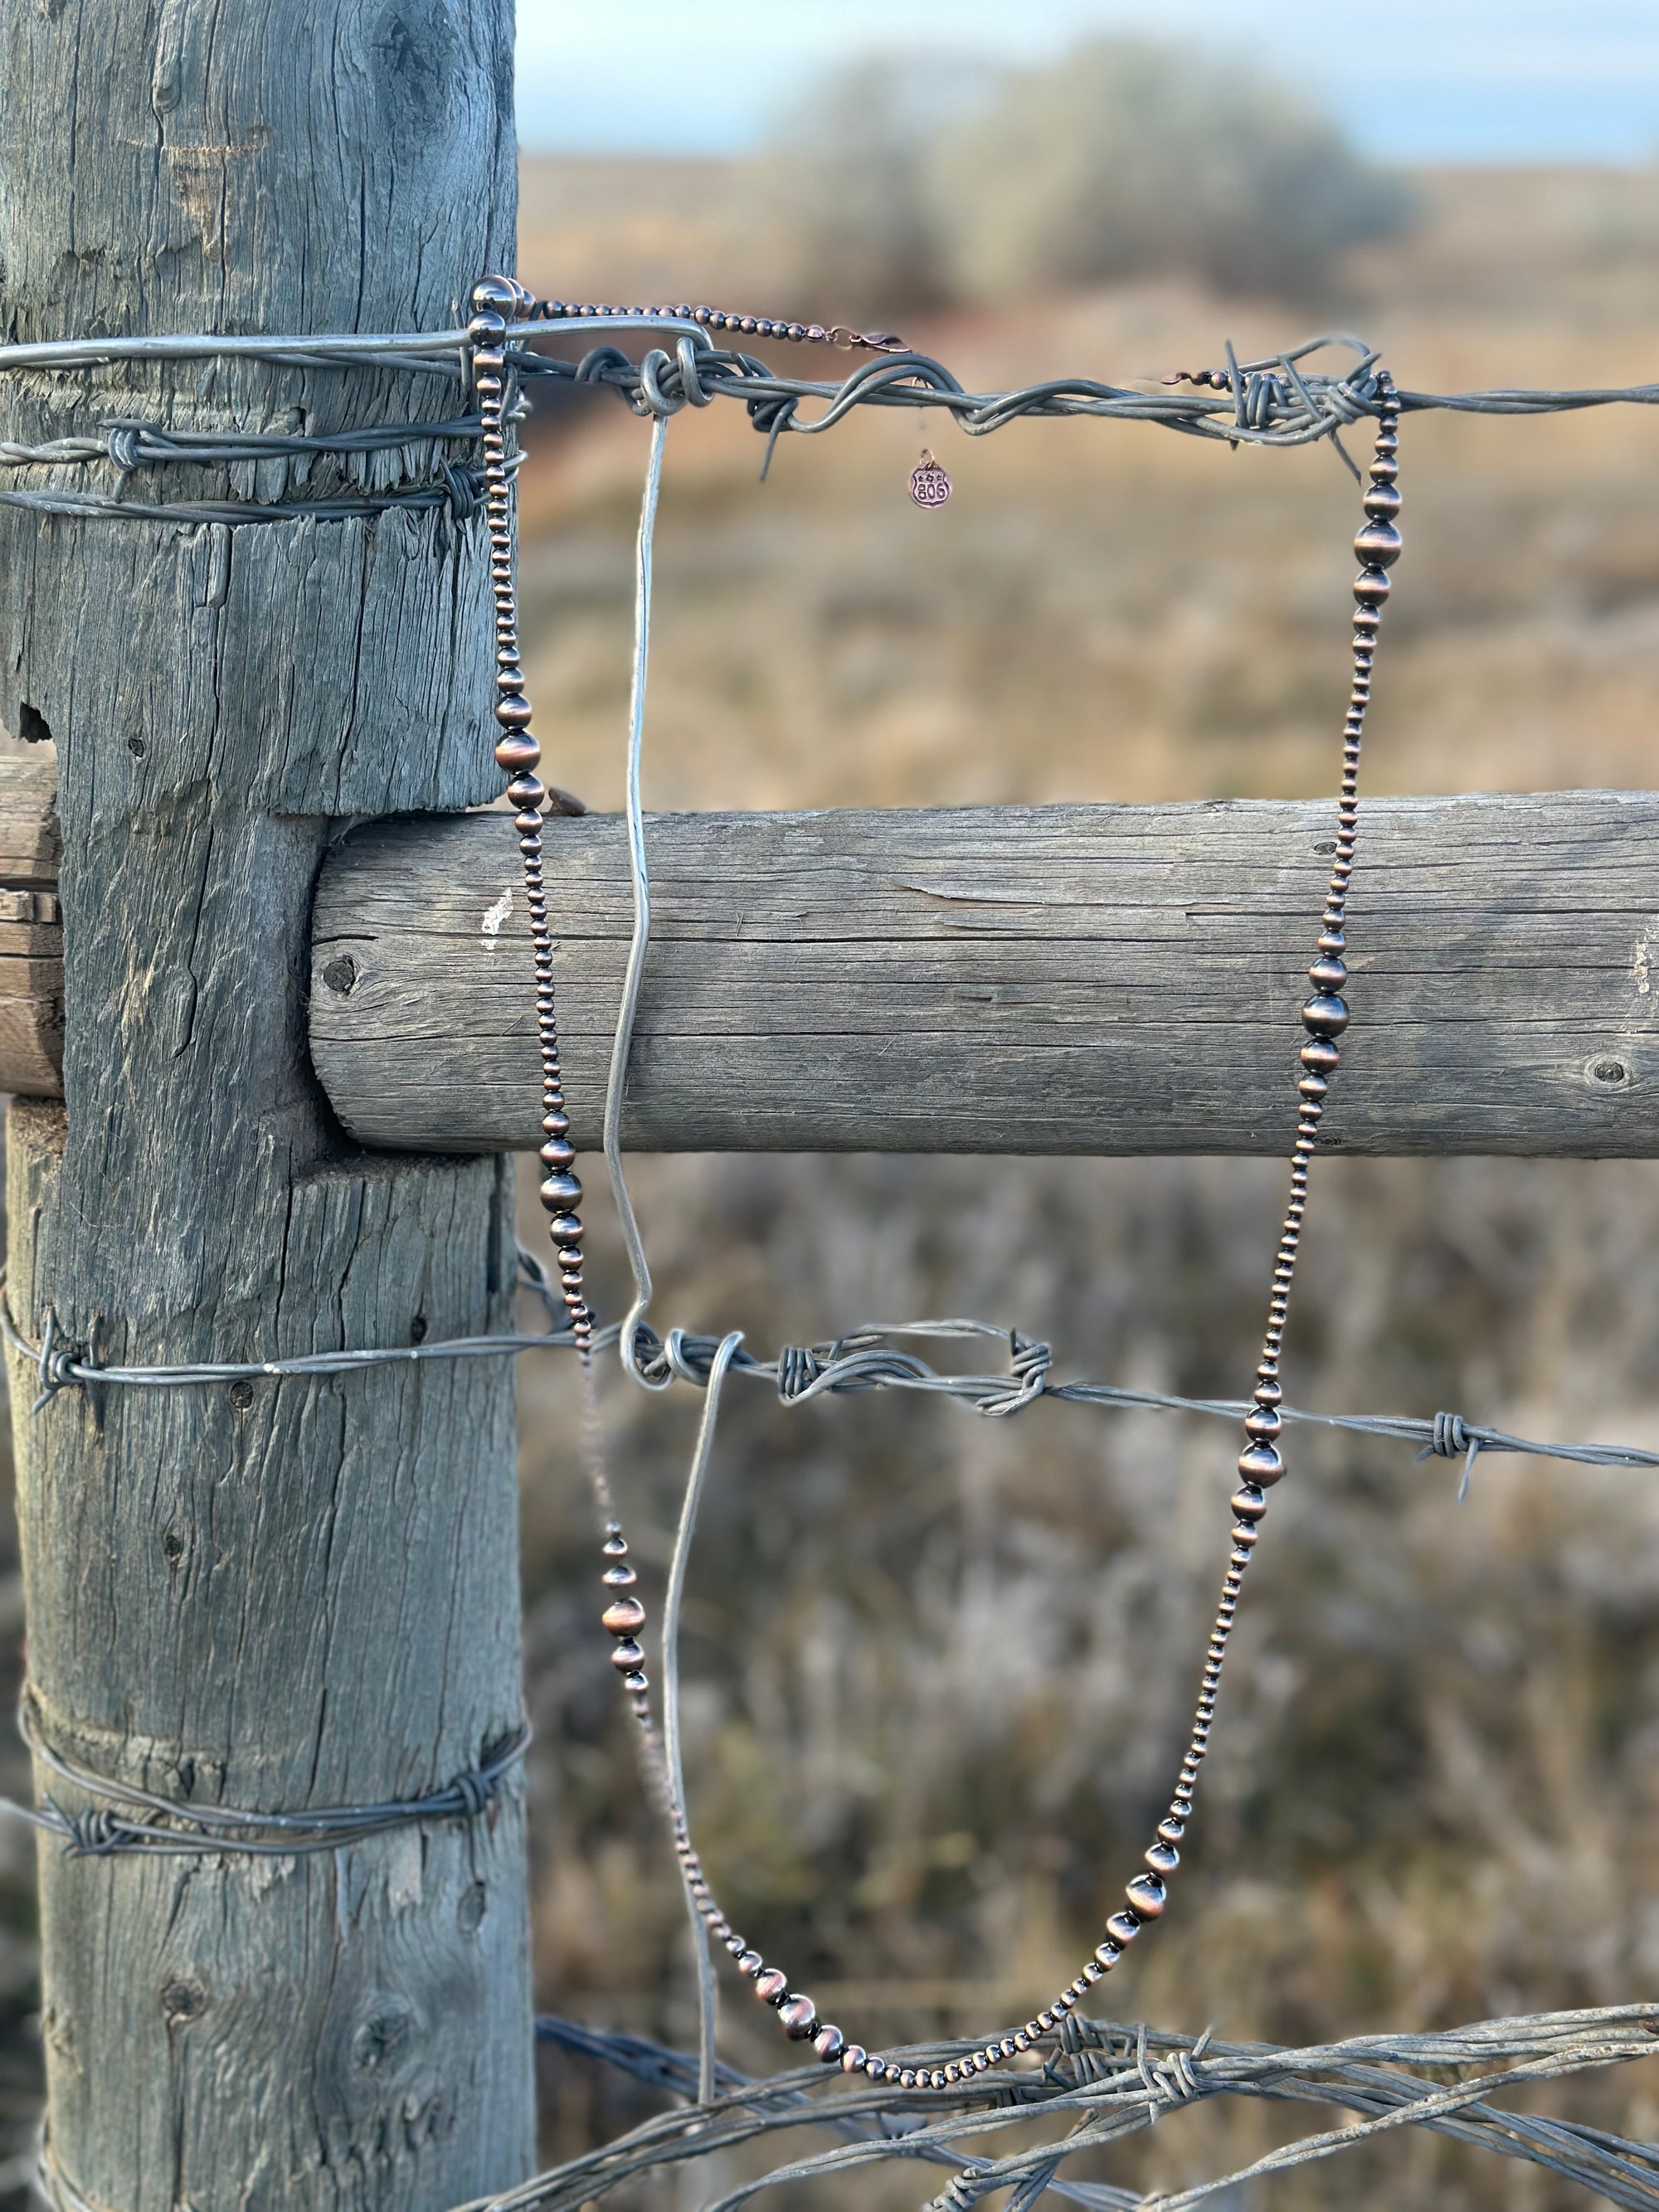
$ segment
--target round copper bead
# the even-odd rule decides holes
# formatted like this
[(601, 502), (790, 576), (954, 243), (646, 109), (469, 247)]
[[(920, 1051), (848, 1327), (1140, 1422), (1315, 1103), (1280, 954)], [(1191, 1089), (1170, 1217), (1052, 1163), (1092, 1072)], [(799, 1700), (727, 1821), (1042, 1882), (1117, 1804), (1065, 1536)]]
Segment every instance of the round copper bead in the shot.
[(805, 2040), (815, 2036), (818, 2027), (815, 2006), (810, 1996), (792, 1992), (778, 2008), (780, 2020), (791, 2040)]
[(539, 1149), (538, 1157), (544, 1166), (550, 1170), (568, 1169), (576, 1158), (574, 1147), (564, 1137), (549, 1139)]
[(1328, 1076), (1338, 1066), (1340, 1054), (1334, 1041), (1326, 1034), (1310, 1037), (1301, 1048), (1299, 1057), (1304, 1066), (1313, 1072)]
[(494, 709), (495, 718), (502, 727), (514, 731), (527, 728), (532, 719), (532, 710), (530, 702), (525, 697), (514, 696), (499, 699)]
[(1240, 1520), (1254, 1522), (1263, 1517), (1267, 1510), (1267, 1499), (1261, 1489), (1254, 1483), (1245, 1482), (1230, 1500), (1231, 1509)]
[[(471, 346), (495, 353), (505, 335), (506, 324), (501, 314), (486, 310), (475, 313), (468, 324), (467, 337)], [(498, 366), (499, 362), (491, 362), (491, 366)]]
[(1150, 1869), (1133, 1878), (1126, 1887), (1126, 1895), (1133, 1910), (1143, 1920), (1155, 1919), (1162, 1916), (1166, 1905), (1165, 1886), (1159, 1873)]
[(1346, 1030), (1349, 1020), (1349, 1010), (1345, 1001), (1334, 993), (1317, 992), (1305, 1002), (1301, 1011), (1301, 1018), (1305, 1028), (1313, 1035), (1329, 1037), (1339, 1036)]
[(585, 1233), (584, 1227), (579, 1218), (562, 1212), (554, 1215), (549, 1224), (549, 1234), (554, 1243), (562, 1245), (574, 1245), (580, 1243)]
[(1130, 1944), (1140, 1931), (1141, 1922), (1134, 1911), (1119, 1911), (1109, 1917), (1106, 1923), (1107, 1935), (1116, 1945), (1122, 1947)]
[(562, 1214), (580, 1202), (583, 1192), (579, 1179), (568, 1172), (556, 1171), (549, 1175), (539, 1186), (538, 1195), (543, 1205), (550, 1210)]
[(541, 750), (538, 741), (526, 734), (512, 734), (502, 737), (495, 745), (495, 758), (502, 769), (515, 776), (532, 769), (540, 763)]
[(643, 1662), (644, 1654), (638, 1644), (631, 1639), (618, 1642), (611, 1654), (611, 1662), (619, 1672), (632, 1672)]
[(507, 787), (506, 795), (510, 803), (522, 812), (534, 812), (545, 797), (545, 787), (538, 778), (528, 772), (515, 776)]
[(1094, 1959), (1103, 1972), (1110, 1970), (1122, 1956), (1122, 1946), (1109, 1938), (1097, 1946), (1094, 1954)]
[(1310, 981), (1318, 992), (1340, 993), (1347, 979), (1348, 971), (1345, 962), (1336, 955), (1322, 953), (1310, 965), (1307, 972)]
[(788, 1994), (787, 1977), (778, 1968), (766, 1968), (755, 1978), (755, 1993), (761, 2002), (775, 2005), (781, 2004)]
[(601, 1617), (601, 1624), (613, 1637), (631, 1638), (644, 1626), (647, 1617), (645, 1607), (636, 1597), (626, 1596), (616, 1600), (605, 1608)]
[(868, 2055), (863, 2046), (853, 2043), (847, 2044), (841, 2052), (840, 2060), (842, 2069), (850, 2074), (864, 2070), (866, 2065)]
[(812, 2038), (815, 2053), (822, 2063), (832, 2063), (842, 2061), (846, 2051), (845, 2041), (842, 2031), (834, 2024), (820, 2024)]
[(1391, 587), (1389, 580), (1384, 569), (1379, 567), (1367, 566), (1360, 570), (1352, 586), (1354, 599), (1362, 611), (1375, 611), (1388, 597)]
[(1273, 1442), (1280, 1433), (1283, 1426), (1281, 1417), (1272, 1407), (1258, 1404), (1244, 1419), (1243, 1425), (1246, 1434), (1257, 1442)]
[(617, 1589), (625, 1589), (632, 1587), (638, 1582), (635, 1570), (624, 1563), (619, 1563), (605, 1570), (601, 1578), (604, 1587)]
[(1278, 1482), (1285, 1472), (1284, 1462), (1279, 1452), (1270, 1442), (1252, 1442), (1240, 1455), (1237, 1462), (1237, 1472), (1245, 1482), (1266, 1488)]

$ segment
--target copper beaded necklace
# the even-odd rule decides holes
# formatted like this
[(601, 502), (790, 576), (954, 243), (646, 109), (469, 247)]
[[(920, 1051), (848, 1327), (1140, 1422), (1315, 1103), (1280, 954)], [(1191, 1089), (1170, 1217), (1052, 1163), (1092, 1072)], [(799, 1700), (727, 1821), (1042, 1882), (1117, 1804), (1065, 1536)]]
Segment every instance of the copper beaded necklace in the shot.
[[(640, 1632), (647, 1620), (624, 1536), (602, 1475), (604, 1626), (613, 1639), (612, 1658), (638, 1726), (647, 1772), (667, 1813), (684, 1880), (710, 1936), (722, 1944), (793, 2041), (809, 2042), (822, 2062), (906, 2088), (951, 2087), (1021, 2055), (1055, 2028), (1164, 1911), (1208, 1742), (1228, 1640), (1272, 1487), (1282, 1476), (1279, 1363), (1320, 1119), (1347, 1022), (1345, 916), (1357, 841), (1358, 765), (1376, 641), (1399, 550), (1398, 398), (1389, 374), (1376, 374), (1376, 434), (1354, 549), (1362, 566), (1353, 587), (1352, 683), (1346, 720), (1334, 856), (1305, 1004), (1290, 1190), (1273, 1272), (1267, 1322), (1241, 1452), (1228, 1559), (1187, 1747), (1167, 1811), (1100, 1942), (1077, 1977), (1024, 2027), (942, 2068), (904, 2068), (852, 2042), (733, 1929), (715, 1899), (696, 1850), (652, 1719)], [(508, 321), (617, 313), (537, 301), (514, 280), (492, 276), (475, 288), (468, 336), (482, 422), (496, 646), (496, 761), (506, 772), (521, 854), (534, 951), (536, 1018), (542, 1075), (542, 1198), (572, 1332), (586, 1374), (591, 1370), (594, 1323), (584, 1294), (580, 1194), (562, 1089), (543, 864), (540, 748), (532, 734), (517, 634), (513, 499), (504, 416)], [(865, 334), (678, 308), (648, 312), (769, 337), (892, 348), (890, 333)]]

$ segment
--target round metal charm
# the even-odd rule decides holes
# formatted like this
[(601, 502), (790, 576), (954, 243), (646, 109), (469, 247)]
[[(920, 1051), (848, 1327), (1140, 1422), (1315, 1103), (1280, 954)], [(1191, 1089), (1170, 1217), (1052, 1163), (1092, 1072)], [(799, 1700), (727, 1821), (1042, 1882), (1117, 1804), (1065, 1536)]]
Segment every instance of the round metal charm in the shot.
[(911, 475), (909, 481), (910, 496), (918, 506), (927, 509), (940, 507), (950, 498), (952, 489), (951, 478), (927, 449), (924, 449), (919, 464)]

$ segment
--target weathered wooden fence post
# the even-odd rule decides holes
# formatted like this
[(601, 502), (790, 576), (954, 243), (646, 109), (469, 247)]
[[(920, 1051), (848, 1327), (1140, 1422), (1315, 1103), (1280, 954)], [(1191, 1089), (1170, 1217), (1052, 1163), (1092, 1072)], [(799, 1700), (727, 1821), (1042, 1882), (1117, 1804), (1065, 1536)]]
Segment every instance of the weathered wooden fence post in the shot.
[[(305, 1060), (308, 905), (321, 854), (343, 818), (472, 805), (494, 793), (483, 537), (444, 512), (307, 520), (301, 502), (340, 480), (327, 460), (301, 478), (282, 460), (245, 471), (240, 490), (296, 504), (293, 518), (226, 526), (0, 514), (0, 720), (58, 746), (64, 843), (66, 1109), (18, 1108), (12, 1118), (10, 1298), (19, 1322), (143, 1364), (403, 1343), (501, 1325), (514, 1268), (502, 1164), (361, 1156), (337, 1133)], [(13, 1360), (31, 1674), (42, 1733), (86, 1768), (175, 1797), (284, 1812), (439, 1789), (520, 1717), (515, 1510), (508, 1363), (443, 1363), (339, 1379), (58, 1395), (32, 1420), (33, 1373)], [(444, 2206), (521, 2178), (532, 2153), (522, 1798), (512, 1788), (488, 1817), (432, 1824), (305, 1858), (67, 1856), (48, 1839), (40, 1854), (51, 2158), (74, 2191), (109, 2209)], [(386, 331), (450, 327), (477, 272), (511, 264), (514, 209), (511, 0), (0, 0), (0, 296), (8, 339), (162, 331)], [(192, 362), (6, 380), (6, 434), (39, 439), (117, 416), (197, 428), (305, 429), (442, 418), (459, 410), (454, 384), (400, 374)], [(137, 479), (136, 498), (224, 496), (225, 472), (167, 468)], [(431, 447), (379, 456), (375, 487), (437, 474)], [(71, 1813), (88, 1801), (39, 1774)]]

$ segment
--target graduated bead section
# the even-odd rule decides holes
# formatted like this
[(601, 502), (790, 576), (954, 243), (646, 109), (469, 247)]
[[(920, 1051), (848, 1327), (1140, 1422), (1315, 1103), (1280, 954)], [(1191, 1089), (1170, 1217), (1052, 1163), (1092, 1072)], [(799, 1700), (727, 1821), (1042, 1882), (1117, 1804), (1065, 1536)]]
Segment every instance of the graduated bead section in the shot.
[(542, 750), (532, 732), (532, 708), (526, 693), (517, 631), (513, 487), (507, 463), (504, 403), (507, 380), (506, 341), (510, 322), (526, 316), (536, 304), (529, 290), (510, 277), (490, 275), (474, 286), (469, 328), (473, 384), (481, 417), (495, 639), (495, 718), (501, 732), (494, 751), (504, 772), (521, 855), (532, 942), (537, 1034), (541, 1079), (543, 1179), (539, 1189), (559, 1267), (561, 1289), (579, 1351), (586, 1354), (592, 1346), (592, 1320), (583, 1290), (581, 1199), (563, 1093), (544, 870), (541, 806), (547, 794), (537, 774)]

